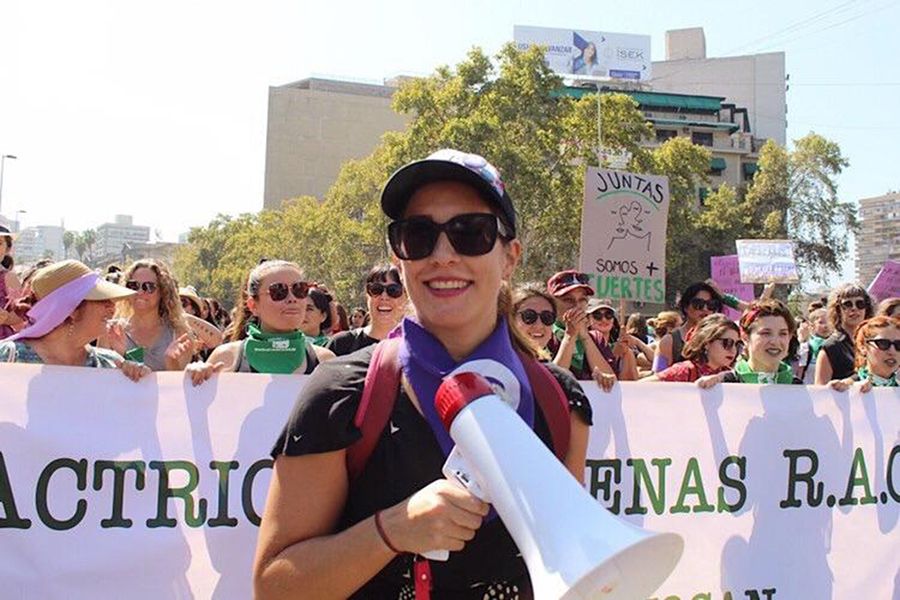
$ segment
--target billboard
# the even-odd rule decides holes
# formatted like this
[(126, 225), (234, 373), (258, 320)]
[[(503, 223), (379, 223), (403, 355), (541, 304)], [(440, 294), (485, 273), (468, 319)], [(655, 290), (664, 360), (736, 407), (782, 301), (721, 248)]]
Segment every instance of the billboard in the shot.
[(642, 35), (522, 26), (514, 26), (514, 39), (518, 49), (523, 50), (533, 45), (546, 46), (545, 61), (553, 71), (563, 76), (573, 77), (627, 79), (645, 81), (651, 79), (650, 35)]

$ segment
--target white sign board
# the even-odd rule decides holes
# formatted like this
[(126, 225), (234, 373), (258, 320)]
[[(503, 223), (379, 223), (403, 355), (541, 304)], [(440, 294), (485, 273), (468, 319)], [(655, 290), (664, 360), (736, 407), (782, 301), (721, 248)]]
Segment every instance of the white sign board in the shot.
[(740, 282), (745, 283), (798, 283), (799, 277), (793, 251), (793, 242), (789, 240), (736, 240), (736, 244), (740, 273)]
[(582, 217), (580, 270), (591, 276), (591, 284), (598, 298), (661, 303), (665, 301), (665, 273), (667, 220), (669, 204), (669, 185), (666, 177), (589, 167), (586, 172), (584, 203)]
[(650, 35), (642, 35), (522, 26), (514, 26), (514, 40), (520, 51), (534, 45), (546, 46), (545, 61), (553, 71), (563, 76), (627, 79), (645, 81), (651, 79), (652, 67), (650, 52)]

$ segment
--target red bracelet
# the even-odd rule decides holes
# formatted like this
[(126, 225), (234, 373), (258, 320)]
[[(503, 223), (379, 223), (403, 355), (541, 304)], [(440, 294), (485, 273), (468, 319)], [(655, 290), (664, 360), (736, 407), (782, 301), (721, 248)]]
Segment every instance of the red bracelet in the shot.
[(396, 554), (404, 554), (394, 546), (389, 539), (385, 531), (381, 522), (381, 511), (377, 511), (374, 516), (374, 520), (377, 532), (382, 540), (388, 548)]

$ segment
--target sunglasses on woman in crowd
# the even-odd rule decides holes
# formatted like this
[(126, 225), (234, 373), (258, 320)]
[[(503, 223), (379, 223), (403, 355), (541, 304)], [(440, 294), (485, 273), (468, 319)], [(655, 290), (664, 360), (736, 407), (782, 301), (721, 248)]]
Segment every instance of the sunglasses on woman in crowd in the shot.
[(849, 310), (855, 308), (859, 310), (865, 310), (867, 307), (867, 302), (863, 299), (856, 299), (855, 301), (852, 299), (846, 299), (842, 300), (840, 304), (842, 308)]
[(742, 354), (744, 347), (744, 343), (740, 341), (729, 338), (718, 338), (714, 341), (719, 341), (725, 351), (731, 350), (734, 346), (736, 349), (737, 354)]
[(370, 296), (377, 297), (386, 292), (388, 296), (395, 299), (401, 297), (403, 294), (403, 286), (399, 283), (391, 283), (385, 284), (378, 282), (371, 282), (366, 285), (366, 293)]
[(125, 287), (134, 291), (139, 291), (148, 294), (154, 294), (158, 288), (158, 284), (150, 281), (141, 282), (134, 280), (130, 280), (125, 283)]
[(696, 310), (702, 310), (706, 308), (713, 312), (719, 312), (722, 307), (722, 303), (718, 300), (713, 298), (713, 299), (706, 300), (699, 298), (694, 298), (689, 302), (690, 307)]
[(866, 339), (866, 343), (876, 346), (879, 350), (886, 351), (893, 346), (894, 350), (900, 352), (900, 339), (896, 340), (892, 340), (881, 338)]
[(535, 323), (540, 318), (541, 322), (546, 326), (551, 326), (556, 320), (555, 312), (547, 310), (538, 312), (533, 309), (525, 309), (517, 313), (524, 324), (531, 325)]
[(273, 301), (278, 302), (285, 300), (290, 292), (297, 299), (304, 299), (308, 296), (310, 287), (307, 281), (298, 281), (289, 285), (284, 283), (278, 282), (269, 285), (267, 290), (270, 297)]
[(457, 253), (466, 256), (478, 256), (486, 254), (492, 250), (498, 237), (511, 238), (511, 233), (496, 215), (485, 213), (469, 213), (456, 216), (441, 225), (426, 217), (413, 217), (392, 222), (388, 227), (388, 236), (390, 244), (397, 257), (403, 260), (418, 260), (430, 256), (433, 252), (441, 232), (445, 233), (450, 243)]

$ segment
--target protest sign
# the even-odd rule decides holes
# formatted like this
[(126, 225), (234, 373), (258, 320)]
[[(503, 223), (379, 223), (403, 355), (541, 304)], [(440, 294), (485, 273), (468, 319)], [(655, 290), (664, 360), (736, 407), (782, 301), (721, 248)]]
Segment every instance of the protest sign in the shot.
[(736, 245), (740, 271), (740, 281), (744, 283), (798, 283), (799, 277), (793, 251), (793, 243), (789, 240), (736, 240)]
[[(711, 277), (723, 293), (732, 295), (748, 303), (754, 299), (754, 285), (741, 283), (738, 258), (737, 254), (724, 256), (710, 256), (710, 265)], [(740, 318), (741, 312), (725, 306), (723, 313), (735, 322)]]
[[(0, 364), (0, 578), (3, 597), (78, 600), (118, 597), (134, 600), (195, 598), (238, 599), (252, 598), (251, 571), (257, 533), (271, 471), (270, 449), (307, 377), (223, 373), (195, 389), (179, 372), (153, 374), (135, 385), (116, 371)], [(585, 488), (607, 509), (642, 528), (679, 533), (685, 540), (685, 553), (674, 573), (653, 597), (659, 600), (766, 598), (892, 598), (897, 570), (896, 537), (900, 503), (900, 390), (879, 387), (867, 394), (834, 392), (824, 387), (722, 385), (705, 392), (690, 384), (623, 383), (606, 395), (594, 383), (582, 383), (594, 409), (585, 472)]]
[(580, 270), (589, 275), (597, 297), (602, 298), (661, 303), (665, 301), (665, 262), (666, 234), (669, 199), (668, 181), (666, 177), (639, 174), (589, 167), (586, 173), (581, 235)]
[(868, 288), (869, 293), (877, 302), (887, 298), (900, 297), (900, 262), (891, 260), (887, 260)]

